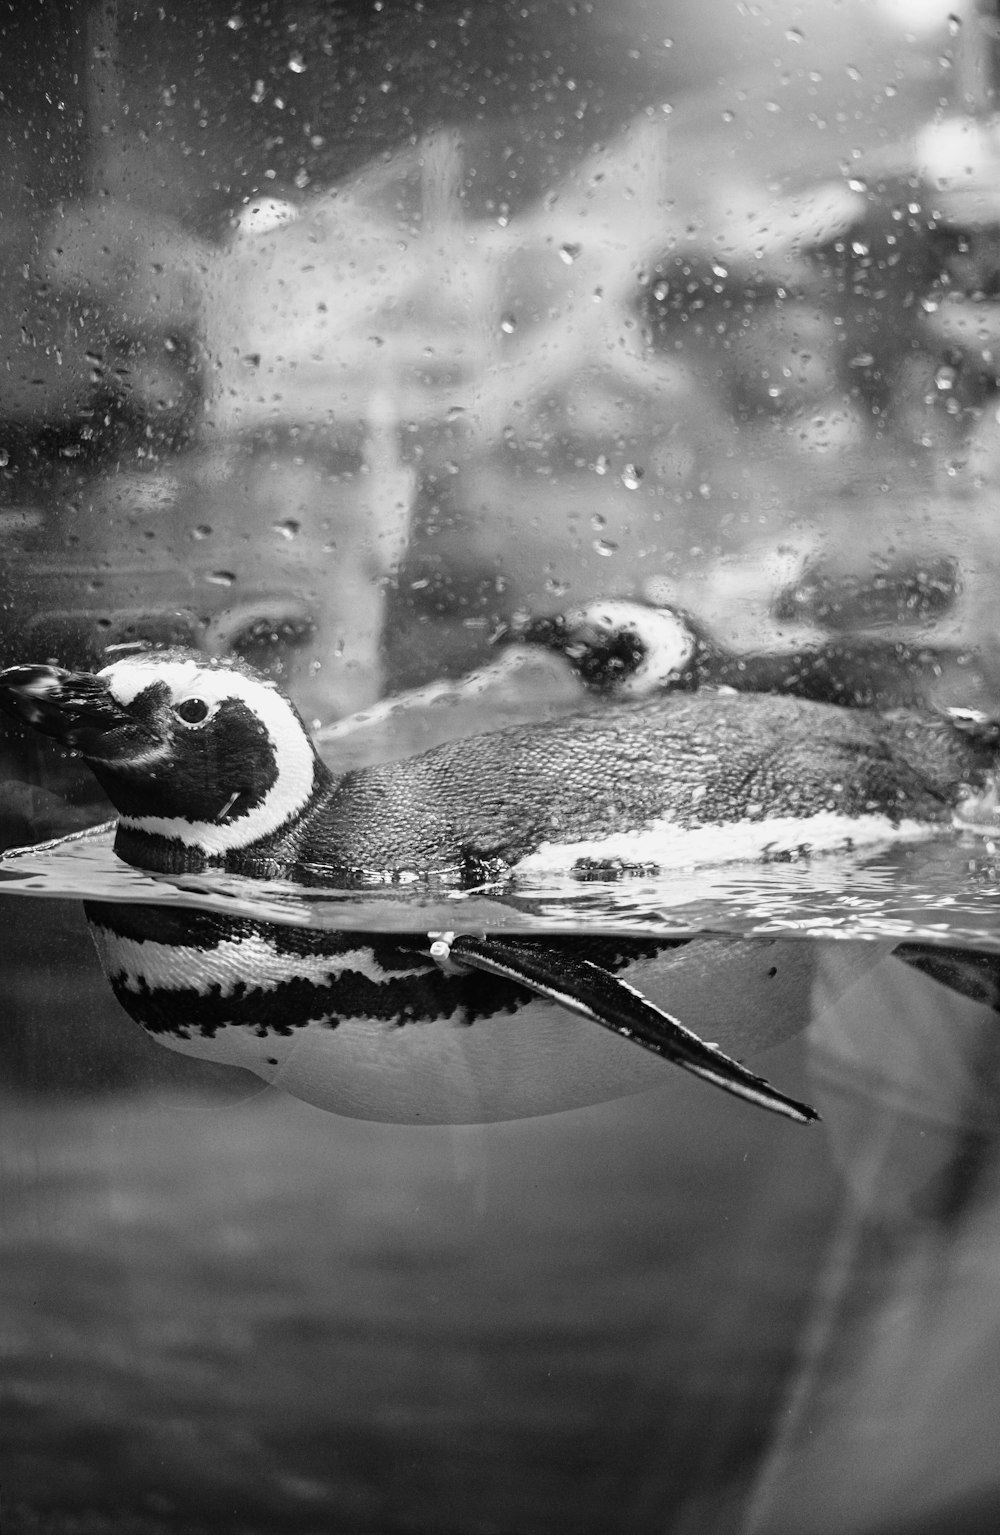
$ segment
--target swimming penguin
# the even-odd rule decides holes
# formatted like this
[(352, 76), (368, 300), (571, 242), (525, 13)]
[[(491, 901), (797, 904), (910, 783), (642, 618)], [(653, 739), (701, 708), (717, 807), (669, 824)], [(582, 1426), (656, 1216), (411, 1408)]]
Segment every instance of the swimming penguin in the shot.
[[(0, 706), (83, 755), (119, 812), (115, 849), (129, 863), (168, 874), (209, 868), (333, 884), (416, 875), (466, 882), (533, 869), (614, 868), (770, 856), (924, 835), (950, 822), (965, 792), (983, 785), (996, 754), (931, 715), (894, 719), (775, 696), (692, 694), (452, 742), (415, 757), (335, 776), (322, 761), (292, 704), (243, 664), (174, 650), (126, 656), (94, 675), (38, 665), (0, 672)], [(467, 1072), (477, 1119), (551, 1111), (551, 1094), (535, 1083), (538, 1051), (556, 1036), (568, 1079), (555, 1106), (565, 1107), (651, 1086), (648, 1050), (750, 1101), (805, 1122), (815, 1115), (701, 1039), (636, 990), (636, 981), (656, 972), (668, 987), (677, 945), (670, 940), (329, 933), (154, 906), (88, 901), (86, 908), (105, 968), (125, 1009), (173, 1048), (245, 1065), (310, 1101), (368, 1118), (461, 1119), (448, 1080)], [(571, 1031), (574, 1013), (608, 1030)], [(747, 1005), (764, 1007), (765, 980)]]
[(517, 619), (506, 625), (500, 636), (504, 643), (544, 647), (564, 655), (586, 688), (607, 697), (640, 699), (662, 691), (726, 686), (742, 692), (781, 693), (851, 707), (886, 708), (923, 706), (944, 665), (967, 665), (971, 653), (956, 648), (920, 646), (869, 635), (820, 642), (791, 651), (731, 652), (714, 639), (700, 622), (682, 609), (631, 598), (596, 600), (559, 614)]

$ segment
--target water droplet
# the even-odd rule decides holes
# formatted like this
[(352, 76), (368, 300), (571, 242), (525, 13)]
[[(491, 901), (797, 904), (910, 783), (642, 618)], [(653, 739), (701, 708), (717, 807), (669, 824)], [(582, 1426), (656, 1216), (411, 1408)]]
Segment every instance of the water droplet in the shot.
[(568, 265), (573, 264), (580, 254), (582, 249), (582, 245), (578, 243), (570, 243), (566, 242), (560, 248), (559, 253), (563, 262)]
[(617, 552), (619, 547), (616, 543), (602, 539), (597, 539), (593, 541), (592, 547), (597, 554), (603, 557), (611, 557)]
[(639, 488), (645, 473), (645, 469), (630, 463), (624, 466), (621, 475), (621, 481), (625, 488), (632, 490)]
[(10, 461), (9, 451), (5, 448), (0, 448), (0, 467), (6, 467)]
[(607, 455), (601, 454), (596, 459), (593, 466), (595, 474), (602, 475), (606, 475), (610, 467), (610, 461)]
[(501, 316), (500, 323), (501, 331), (505, 334), (511, 334), (516, 330), (517, 324), (516, 318), (513, 314), (507, 313)]
[(291, 541), (298, 535), (301, 525), (297, 520), (289, 518), (274, 524), (274, 531), (286, 540)]
[(233, 15), (227, 19), (226, 24), (227, 28), (235, 32), (240, 31), (244, 24), (243, 19), (237, 15)]
[(225, 570), (216, 570), (206, 574), (205, 580), (210, 584), (222, 587), (229, 587), (235, 584), (237, 579), (235, 573)]
[(301, 74), (306, 71), (307, 66), (300, 52), (295, 52), (290, 57), (288, 61), (288, 69), (295, 74)]
[(941, 365), (934, 374), (934, 384), (939, 391), (946, 392), (953, 389), (957, 380), (958, 373), (956, 368), (950, 365)]
[(259, 104), (263, 101), (266, 95), (266, 88), (265, 83), (261, 78), (254, 81), (250, 97), (252, 103)]
[(459, 405), (454, 405), (448, 408), (446, 415), (446, 419), (449, 423), (461, 420), (466, 414), (465, 408)]
[(962, 20), (957, 14), (949, 14), (947, 21), (948, 30), (951, 36), (956, 36), (961, 32), (962, 26)]
[(202, 541), (212, 536), (213, 530), (211, 526), (207, 524), (200, 524), (193, 527), (191, 536), (194, 541)]

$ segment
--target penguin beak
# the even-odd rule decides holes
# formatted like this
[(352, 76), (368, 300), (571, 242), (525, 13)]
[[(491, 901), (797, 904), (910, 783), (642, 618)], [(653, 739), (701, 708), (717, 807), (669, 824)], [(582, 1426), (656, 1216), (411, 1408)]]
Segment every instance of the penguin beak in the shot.
[(0, 672), (0, 708), (14, 718), (89, 758), (106, 761), (130, 757), (138, 750), (160, 743), (160, 736), (115, 701), (105, 680), (90, 673), (71, 672), (49, 665), (25, 665), (12, 667)]

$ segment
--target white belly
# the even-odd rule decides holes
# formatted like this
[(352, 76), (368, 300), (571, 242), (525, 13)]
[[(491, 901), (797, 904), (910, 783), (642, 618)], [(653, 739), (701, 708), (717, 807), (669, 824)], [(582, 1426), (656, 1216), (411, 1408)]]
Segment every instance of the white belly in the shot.
[[(628, 1040), (541, 998), (467, 1022), (461, 1014), (400, 1022), (345, 1016), (334, 1018), (321, 1007), (262, 1030), (241, 1022), (234, 956), (220, 945), (214, 970), (204, 953), (145, 941), (136, 944), (95, 925), (95, 942), (123, 1005), (138, 1017), (143, 987), (189, 985), (195, 977), (203, 993), (232, 991), (231, 1021), (220, 1021), (210, 1033), (186, 1022), (181, 1009), (169, 1032), (157, 1027), (152, 1037), (172, 1050), (248, 1069), (290, 1094), (332, 1112), (350, 1117), (400, 1123), (481, 1123), (554, 1113), (652, 1089), (670, 1079), (672, 1066)], [(754, 941), (700, 938), (629, 965), (618, 974), (701, 1036), (739, 1054), (766, 1047), (801, 1030), (810, 1019), (816, 949), (797, 940)], [(827, 994), (847, 987), (885, 953), (878, 945), (832, 945), (823, 964)], [(273, 974), (257, 981), (265, 989), (279, 985), (292, 961), (276, 955)], [(348, 962), (357, 966), (367, 937), (359, 933)], [(335, 981), (339, 963), (325, 962)]]

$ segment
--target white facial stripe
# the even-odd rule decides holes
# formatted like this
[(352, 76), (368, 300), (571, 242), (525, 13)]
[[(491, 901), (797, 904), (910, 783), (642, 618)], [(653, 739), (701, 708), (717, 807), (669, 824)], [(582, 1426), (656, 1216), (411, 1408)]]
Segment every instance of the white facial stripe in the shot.
[(810, 852), (818, 853), (928, 838), (941, 826), (907, 819), (894, 826), (888, 817), (877, 815), (854, 817), (825, 812), (809, 817), (783, 817), (727, 824), (684, 828), (664, 820), (652, 822), (648, 828), (614, 834), (604, 838), (565, 844), (547, 842), (514, 866), (514, 874), (569, 872), (579, 860), (612, 861), (671, 869), (756, 860), (785, 853)]
[(584, 630), (613, 633), (631, 630), (638, 634), (646, 647), (646, 654), (633, 676), (622, 679), (617, 689), (620, 694), (641, 696), (673, 681), (693, 659), (697, 640), (684, 618), (669, 608), (658, 609), (624, 600), (614, 600), (597, 604), (569, 616), (570, 633), (578, 623)]
[[(312, 744), (293, 708), (272, 684), (224, 667), (215, 668), (195, 660), (165, 660), (141, 655), (114, 663), (99, 674), (107, 680), (113, 697), (126, 707), (149, 686), (166, 683), (174, 703), (194, 696), (214, 706), (233, 698), (242, 701), (261, 722), (270, 738), (277, 766), (277, 781), (258, 804), (248, 813), (225, 825), (176, 817), (121, 817), (120, 824), (131, 830), (177, 840), (186, 846), (199, 847), (211, 858), (248, 845), (276, 831), (301, 810), (313, 793), (315, 758)], [(219, 785), (226, 792), (233, 786)]]
[[(175, 700), (185, 696), (194, 683), (212, 674), (195, 660), (157, 660), (143, 654), (127, 657), (104, 668), (98, 675), (106, 681), (114, 699), (126, 708), (147, 688), (158, 684), (167, 686)], [(222, 673), (221, 677), (227, 682), (235, 673)]]
[(336, 955), (299, 955), (280, 951), (261, 934), (252, 934), (205, 949), (162, 944), (123, 937), (94, 923), (92, 933), (104, 965), (113, 977), (121, 977), (128, 990), (140, 991), (142, 982), (154, 989), (172, 991), (193, 988), (205, 995), (217, 985), (223, 997), (232, 993), (237, 984), (250, 985), (255, 989), (272, 990), (286, 980), (305, 979), (322, 986), (336, 981), (345, 971), (360, 973), (378, 985), (394, 978), (426, 973), (426, 966), (389, 972), (377, 963), (369, 946)]
[(647, 610), (638, 618), (636, 626), (647, 647), (646, 655), (632, 678), (626, 679), (621, 688), (621, 693), (641, 695), (661, 687), (666, 687), (678, 677), (693, 658), (696, 646), (695, 637), (683, 619), (669, 610)]

